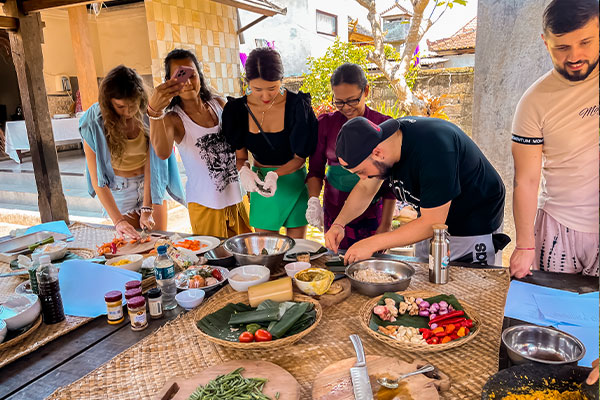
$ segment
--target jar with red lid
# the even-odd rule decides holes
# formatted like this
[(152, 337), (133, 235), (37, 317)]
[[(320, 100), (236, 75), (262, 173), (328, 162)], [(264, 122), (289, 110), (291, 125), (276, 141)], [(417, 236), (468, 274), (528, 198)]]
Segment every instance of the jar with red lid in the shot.
[(146, 311), (146, 299), (142, 296), (138, 296), (129, 299), (127, 303), (129, 318), (130, 316), (131, 329), (134, 331), (140, 331), (144, 329), (148, 326)]
[(123, 311), (122, 300), (123, 296), (121, 292), (116, 290), (107, 292), (104, 297), (106, 303), (107, 309), (107, 316), (109, 324), (118, 324), (124, 321), (124, 315)]
[(142, 288), (141, 281), (137, 280), (134, 280), (126, 282), (125, 287), (125, 289), (126, 291), (132, 289), (138, 288), (141, 290)]
[(140, 296), (142, 296), (142, 292), (141, 289), (137, 288), (132, 289), (126, 290), (125, 294), (125, 298), (128, 302), (129, 300), (129, 299)]

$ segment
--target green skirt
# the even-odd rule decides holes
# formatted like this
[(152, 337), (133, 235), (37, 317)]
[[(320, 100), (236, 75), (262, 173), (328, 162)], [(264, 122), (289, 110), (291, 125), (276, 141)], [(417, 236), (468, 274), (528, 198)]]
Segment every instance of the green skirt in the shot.
[[(265, 197), (256, 192), (250, 192), (250, 225), (255, 228), (264, 230), (279, 231), (281, 227), (292, 228), (307, 226), (306, 214), (308, 198), (308, 193), (305, 181), (307, 172), (305, 166), (294, 173), (278, 177), (277, 188), (273, 197)], [(252, 168), (263, 180), (268, 171), (274, 171), (278, 168), (261, 168), (254, 167)]]

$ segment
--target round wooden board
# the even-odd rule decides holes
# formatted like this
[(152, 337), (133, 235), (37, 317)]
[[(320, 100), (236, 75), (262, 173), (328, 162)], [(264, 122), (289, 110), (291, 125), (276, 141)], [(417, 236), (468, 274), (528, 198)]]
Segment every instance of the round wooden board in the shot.
[[(402, 385), (396, 390), (382, 388), (377, 382), (378, 378), (385, 377), (394, 379), (402, 374), (415, 371), (427, 362), (416, 360), (412, 363), (408, 363), (397, 358), (378, 356), (367, 356), (367, 367), (373, 393), (375, 399), (390, 400), (395, 399), (410, 398), (414, 400), (439, 400), (439, 391), (450, 389), (450, 378), (444, 374), (438, 371), (439, 379), (433, 379), (421, 374), (409, 377), (401, 381)], [(355, 357), (339, 361), (329, 366), (318, 374), (313, 384), (312, 393), (312, 400), (355, 400), (350, 374), (350, 369), (357, 362)]]
[[(185, 400), (196, 390), (199, 385), (206, 385), (210, 380), (214, 379), (218, 376), (230, 373), (238, 368), (243, 367), (242, 375), (246, 378), (254, 377), (259, 378), (267, 378), (268, 382), (264, 386), (263, 393), (274, 399), (277, 392), (279, 392), (279, 400), (298, 400), (300, 397), (300, 388), (298, 383), (294, 377), (284, 369), (273, 363), (259, 360), (234, 360), (218, 365), (209, 367), (200, 373), (187, 379), (178, 377), (169, 379), (154, 400), (172, 399), (173, 400)], [(179, 389), (175, 392), (175, 384)]]
[(350, 296), (351, 292), (351, 281), (347, 278), (343, 278), (334, 282), (339, 283), (342, 287), (342, 291), (336, 294), (332, 295), (326, 294), (319, 296), (315, 296), (315, 299), (317, 299), (323, 307), (328, 307), (340, 303)]

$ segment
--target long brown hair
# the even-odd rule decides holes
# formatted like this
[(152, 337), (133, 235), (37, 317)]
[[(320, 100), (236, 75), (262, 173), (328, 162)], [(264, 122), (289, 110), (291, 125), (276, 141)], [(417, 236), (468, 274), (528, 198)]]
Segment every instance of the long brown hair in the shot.
[(123, 65), (119, 65), (111, 70), (101, 82), (99, 90), (99, 103), (104, 123), (104, 131), (109, 149), (113, 158), (118, 158), (124, 153), (127, 137), (125, 130), (125, 119), (116, 112), (111, 102), (111, 99), (127, 100), (139, 102), (139, 109), (137, 113), (134, 117), (135, 122), (139, 129), (144, 135), (149, 136), (143, 121), (142, 117), (148, 105), (148, 96), (141, 78), (136, 71)]

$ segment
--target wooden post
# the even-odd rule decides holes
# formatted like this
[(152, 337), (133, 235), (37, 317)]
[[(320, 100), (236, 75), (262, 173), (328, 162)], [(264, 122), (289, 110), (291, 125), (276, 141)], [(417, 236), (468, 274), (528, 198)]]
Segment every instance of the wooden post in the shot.
[(91, 105), (98, 101), (98, 88), (97, 77), (90, 36), (89, 29), (87, 22), (87, 8), (83, 5), (66, 8), (68, 11), (72, 45), (74, 53), (78, 81), (83, 110), (87, 110)]
[(42, 24), (39, 12), (37, 12), (27, 16), (19, 14), (19, 29), (15, 32), (9, 32), (12, 57), (17, 75), (20, 94), (28, 136), (38, 194), (38, 205), (42, 222), (57, 220), (63, 220), (69, 224), (69, 218), (67, 204), (63, 191), (48, 105), (43, 73), (42, 36)]

